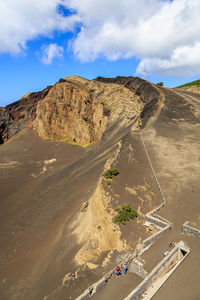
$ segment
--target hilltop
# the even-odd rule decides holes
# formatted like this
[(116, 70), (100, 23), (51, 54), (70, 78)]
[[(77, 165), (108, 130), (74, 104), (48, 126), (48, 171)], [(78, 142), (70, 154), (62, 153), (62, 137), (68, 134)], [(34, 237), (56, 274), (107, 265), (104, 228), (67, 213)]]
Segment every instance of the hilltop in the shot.
[(200, 93), (200, 80), (196, 80), (191, 82), (190, 82), (177, 87), (175, 88), (180, 89), (178, 88), (182, 89), (192, 92), (196, 93)]
[(177, 87), (176, 88), (188, 87), (195, 86), (200, 87), (200, 80), (197, 80), (190, 82)]

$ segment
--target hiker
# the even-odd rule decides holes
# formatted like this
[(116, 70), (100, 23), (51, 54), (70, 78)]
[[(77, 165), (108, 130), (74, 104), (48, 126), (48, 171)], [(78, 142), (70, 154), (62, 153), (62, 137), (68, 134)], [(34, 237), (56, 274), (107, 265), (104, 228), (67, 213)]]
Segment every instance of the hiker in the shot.
[(124, 271), (123, 275), (125, 275), (126, 274), (128, 269), (125, 263), (123, 266)]
[(120, 270), (118, 266), (115, 271), (116, 275), (119, 276), (120, 274)]
[(90, 288), (89, 290), (89, 294), (92, 295), (93, 291), (93, 288)]
[(164, 253), (164, 257), (166, 257), (169, 253), (170, 252), (166, 251)]
[(173, 246), (174, 246), (172, 241), (170, 241), (169, 246), (169, 248), (173, 248)]

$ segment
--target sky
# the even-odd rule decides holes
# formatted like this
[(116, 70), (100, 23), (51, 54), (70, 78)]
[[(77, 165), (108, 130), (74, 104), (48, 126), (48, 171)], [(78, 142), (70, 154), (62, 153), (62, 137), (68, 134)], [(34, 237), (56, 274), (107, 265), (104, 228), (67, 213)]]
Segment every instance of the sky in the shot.
[(40, 91), (48, 85), (54, 84), (61, 78), (71, 75), (76, 75), (91, 79), (101, 76), (107, 77), (124, 76), (137, 76), (156, 83), (162, 81), (166, 87), (173, 87), (200, 78), (200, 0), (56, 0), (0, 0), (0, 106), (4, 106), (17, 100), (28, 92)]

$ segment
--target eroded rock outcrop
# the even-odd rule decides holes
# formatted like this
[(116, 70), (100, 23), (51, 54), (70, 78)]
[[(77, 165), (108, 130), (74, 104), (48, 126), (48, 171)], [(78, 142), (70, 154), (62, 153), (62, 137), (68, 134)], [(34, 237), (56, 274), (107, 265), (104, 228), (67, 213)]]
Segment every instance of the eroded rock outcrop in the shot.
[(113, 83), (122, 85), (131, 91), (140, 98), (140, 102), (143, 104), (143, 108), (139, 116), (141, 121), (140, 123), (140, 127), (143, 128), (145, 127), (149, 119), (155, 115), (158, 110), (159, 112), (159, 107), (163, 99), (162, 93), (160, 89), (151, 83), (147, 81), (137, 77), (130, 77), (132, 76), (126, 77), (119, 76), (115, 78), (109, 78), (97, 77), (96, 80), (104, 83), (111, 84)]
[(69, 138), (73, 141), (78, 142), (90, 143), (94, 141), (100, 140), (102, 134), (106, 127), (108, 117), (108, 113), (103, 104), (93, 97), (92, 94), (82, 87), (64, 80), (57, 83), (51, 90), (47, 96), (43, 101), (39, 102), (37, 106), (36, 117), (33, 124), (33, 128), (37, 134), (43, 138), (53, 140), (60, 140)]
[(52, 87), (50, 86), (40, 92), (27, 94), (19, 100), (9, 105), (0, 111), (1, 119), (1, 126), (0, 139), (2, 143), (14, 135), (24, 127), (31, 127), (41, 138), (51, 140), (62, 140), (88, 144), (96, 141), (100, 141), (105, 132), (109, 133), (107, 137), (111, 137), (114, 134), (121, 128), (125, 128), (134, 124), (135, 128), (143, 128), (151, 117), (155, 115), (161, 105), (162, 99), (162, 95), (161, 90), (149, 82), (136, 77), (127, 77), (105, 78), (99, 77), (94, 80), (89, 80), (75, 76), (71, 76), (62, 79)]
[(78, 237), (78, 242), (83, 245), (76, 255), (75, 258), (78, 265), (82, 265), (88, 263), (95, 263), (98, 259), (101, 254), (109, 251), (118, 250), (119, 252), (128, 249), (125, 240), (120, 240), (121, 233), (118, 225), (113, 223), (114, 212), (110, 205), (110, 200), (108, 196), (106, 196), (105, 192), (102, 186), (102, 179), (100, 179), (97, 186), (95, 192), (90, 200), (88, 206), (87, 211), (81, 213), (77, 219), (74, 223), (72, 229), (73, 233)]
[[(96, 141), (100, 141), (102, 136), (106, 129), (112, 133), (122, 127), (127, 127), (134, 123), (136, 128), (141, 127), (141, 118), (143, 110), (146, 104), (153, 103), (153, 106), (157, 105), (160, 94), (151, 84), (143, 80), (136, 78), (131, 78), (129, 84), (122, 83), (121, 80), (114, 79), (92, 80), (88, 80), (78, 77), (69, 77), (59, 81), (51, 90), (45, 99), (37, 104), (37, 109), (36, 116), (33, 127), (37, 134), (43, 138), (53, 140), (71, 139), (72, 141), (88, 143)], [(148, 102), (147, 95), (148, 90), (151, 90), (151, 97)], [(126, 77), (123, 82), (127, 81)], [(150, 100), (156, 100), (157, 102)], [(141, 88), (139, 87), (145, 85)]]

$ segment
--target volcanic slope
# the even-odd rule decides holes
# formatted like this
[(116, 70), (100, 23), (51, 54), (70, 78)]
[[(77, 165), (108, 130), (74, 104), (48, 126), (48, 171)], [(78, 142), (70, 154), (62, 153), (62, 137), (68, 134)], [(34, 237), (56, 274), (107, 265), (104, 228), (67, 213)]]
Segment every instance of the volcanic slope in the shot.
[[(167, 202), (166, 206), (159, 211), (159, 215), (167, 219), (173, 223), (173, 228), (158, 240), (141, 256), (145, 269), (149, 272), (162, 260), (164, 251), (169, 251), (169, 241), (177, 242), (181, 240), (190, 248), (191, 252), (187, 258), (170, 277), (164, 285), (155, 295), (152, 299), (177, 299), (199, 299), (200, 291), (198, 280), (200, 274), (198, 262), (200, 258), (199, 252), (200, 242), (199, 238), (185, 235), (182, 234), (182, 227), (186, 220), (190, 221), (190, 225), (200, 230), (200, 206), (199, 199), (200, 187), (199, 189), (200, 151), (200, 98), (199, 94), (182, 90), (176, 90), (176, 93), (166, 89), (162, 89), (165, 96), (164, 102), (159, 114), (142, 133), (145, 144), (153, 166)], [(114, 278), (96, 294), (91, 298), (96, 300), (103, 299), (107, 299), (109, 294), (109, 299), (124, 299), (142, 280), (139, 281), (138, 276), (131, 274), (125, 278)], [(143, 165), (147, 156), (141, 153), (140, 159)], [(136, 133), (133, 134), (132, 140), (136, 139)], [(141, 141), (138, 136), (138, 145)], [(141, 172), (146, 175), (146, 170)]]
[[(2, 278), (0, 285), (0, 295), (3, 300), (28, 299), (73, 299), (114, 266), (127, 251), (133, 251), (143, 239), (150, 235), (143, 226), (144, 214), (161, 203), (161, 197), (147, 160), (140, 138), (136, 131), (148, 128), (146, 141), (157, 168), (162, 184), (170, 185), (165, 175), (169, 161), (162, 165), (161, 155), (169, 152), (184, 135), (184, 125), (191, 137), (190, 125), (193, 121), (193, 149), (195, 154), (199, 143), (196, 139), (198, 131), (198, 100), (174, 93), (138, 78), (120, 77), (113, 79), (98, 78), (91, 81), (77, 77), (69, 77), (61, 80), (43, 93), (41, 98), (34, 102), (34, 109), (31, 109), (31, 101), (23, 99), (29, 103), (28, 116), (22, 113), (25, 105), (21, 111), (20, 125), (17, 117), (19, 109), (10, 113), (7, 108), (3, 109), (4, 115), (0, 117), (1, 122), (2, 142), (14, 136), (0, 147), (1, 167), (0, 237), (1, 241), (0, 255), (1, 259), (0, 271)], [(138, 219), (129, 223), (125, 226), (113, 224), (114, 209), (121, 203), (130, 203), (139, 213)], [(107, 185), (102, 175), (109, 167), (118, 167), (120, 175), (112, 179), (111, 186)], [(180, 181), (187, 185), (191, 173), (187, 171)], [(5, 124), (12, 124), (19, 132), (16, 136)], [(186, 147), (189, 140), (183, 138), (181, 146)], [(186, 164), (191, 158), (185, 154), (183, 160)], [(170, 147), (163, 148), (170, 140)], [(70, 142), (71, 144), (63, 143), (59, 140)], [(181, 134), (178, 126), (181, 121)], [(177, 179), (176, 185), (181, 184)], [(157, 144), (160, 137), (162, 141)]]

